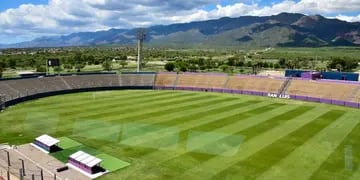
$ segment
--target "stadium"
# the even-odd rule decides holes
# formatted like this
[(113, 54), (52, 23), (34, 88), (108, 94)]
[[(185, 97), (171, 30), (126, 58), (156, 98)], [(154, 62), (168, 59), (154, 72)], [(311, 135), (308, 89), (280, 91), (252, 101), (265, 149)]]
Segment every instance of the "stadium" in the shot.
[[(103, 161), (99, 164), (105, 173), (98, 179), (360, 179), (360, 156), (358, 152), (360, 145), (357, 139), (360, 135), (359, 114), (360, 87), (358, 82), (262, 76), (190, 73), (179, 74), (175, 73), (131, 73), (115, 74), (106, 74), (86, 74), (7, 79), (0, 80), (1, 113), (0, 114), (0, 142), (7, 143), (0, 146), (0, 179), (93, 179), (81, 173), (76, 168), (60, 169), (69, 161), (77, 161), (77, 155), (84, 154), (92, 160)], [(28, 144), (42, 140), (37, 137), (46, 134), (57, 139), (50, 146), (57, 144), (60, 150), (46, 154)]]

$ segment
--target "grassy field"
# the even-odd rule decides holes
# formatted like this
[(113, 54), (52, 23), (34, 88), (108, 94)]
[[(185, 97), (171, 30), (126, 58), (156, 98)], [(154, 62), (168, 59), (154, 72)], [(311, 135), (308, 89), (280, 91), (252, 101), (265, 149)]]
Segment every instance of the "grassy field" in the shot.
[[(330, 105), (248, 96), (198, 92), (166, 91), (106, 91), (56, 96), (27, 102), (10, 108), (0, 114), (0, 143), (21, 144), (31, 142), (34, 137), (46, 133), (58, 137), (69, 137), (75, 141), (65, 139), (62, 146), (69, 149), (81, 146), (89, 153), (102, 152), (98, 156), (116, 164), (117, 158), (130, 163), (131, 165), (102, 177), (101, 179), (221, 179), (358, 179), (360, 175), (360, 110)], [(110, 169), (116, 170), (116, 167), (109, 166)]]

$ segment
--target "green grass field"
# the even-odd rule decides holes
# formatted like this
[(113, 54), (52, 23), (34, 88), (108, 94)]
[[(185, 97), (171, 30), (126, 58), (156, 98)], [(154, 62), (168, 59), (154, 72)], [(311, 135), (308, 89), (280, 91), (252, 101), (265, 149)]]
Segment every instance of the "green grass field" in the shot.
[[(87, 151), (110, 162), (107, 167), (115, 171), (99, 179), (241, 179), (360, 179), (360, 110), (323, 104), (238, 95), (198, 92), (170, 91), (106, 91), (104, 92), (93, 92), (51, 97), (28, 102), (12, 107), (0, 114), (0, 142), (16, 144), (30, 143), (36, 136), (46, 133), (58, 137), (68, 137), (74, 140), (64, 139), (61, 145), (69, 149), (82, 147)], [(119, 164), (118, 159), (130, 162), (130, 166), (119, 170), (111, 165)]]

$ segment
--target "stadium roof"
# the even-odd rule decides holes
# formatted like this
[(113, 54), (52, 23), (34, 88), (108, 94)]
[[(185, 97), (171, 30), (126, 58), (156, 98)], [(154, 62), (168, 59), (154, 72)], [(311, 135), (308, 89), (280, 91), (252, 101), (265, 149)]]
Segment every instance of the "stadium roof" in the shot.
[(70, 158), (75, 160), (81, 163), (82, 164), (86, 165), (88, 167), (93, 167), (97, 165), (101, 162), (102, 162), (102, 160), (93, 156), (82, 151), (79, 151), (75, 153), (70, 156)]
[(35, 140), (40, 142), (44, 144), (49, 147), (53, 146), (54, 145), (55, 145), (60, 142), (59, 140), (54, 138), (50, 136), (45, 134), (46, 135), (43, 135), (39, 137), (38, 136)]

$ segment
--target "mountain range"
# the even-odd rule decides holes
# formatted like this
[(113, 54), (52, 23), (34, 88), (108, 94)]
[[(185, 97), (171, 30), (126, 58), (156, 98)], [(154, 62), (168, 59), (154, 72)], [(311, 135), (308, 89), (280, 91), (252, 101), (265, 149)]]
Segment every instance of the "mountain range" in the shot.
[[(289, 13), (282, 13), (277, 15), (260, 17), (256, 16), (243, 16), (235, 18), (224, 17), (220, 19), (167, 25), (159, 25), (146, 28), (147, 35), (146, 42), (149, 46), (178, 47), (246, 47), (274, 47), (278, 46), (295, 47), (310, 47), (333, 46), (360, 46), (360, 22), (348, 22), (335, 19), (329, 19), (319, 15), (308, 15)], [(136, 43), (137, 29), (112, 29), (105, 31), (74, 33), (69, 35), (37, 38), (31, 41), (5, 45), (0, 45), (0, 48), (17, 48), (40, 47), (86, 46), (107, 45), (127, 45)]]

